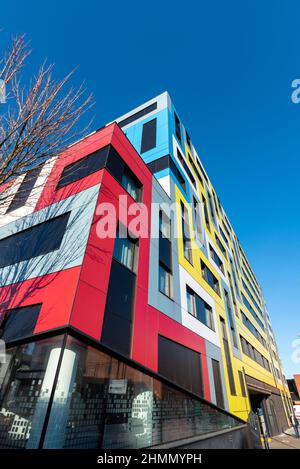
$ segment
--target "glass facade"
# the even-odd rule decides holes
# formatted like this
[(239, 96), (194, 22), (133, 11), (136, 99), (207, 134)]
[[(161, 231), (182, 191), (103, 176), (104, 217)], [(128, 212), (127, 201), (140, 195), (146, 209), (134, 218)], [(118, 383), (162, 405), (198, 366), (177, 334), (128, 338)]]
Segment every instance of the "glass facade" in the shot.
[(53, 339), (49, 339), (18, 346), (7, 350), (5, 363), (1, 363), (0, 372), (0, 447), (9, 449), (18, 448), (38, 448), (42, 429), (54, 381), (55, 374), (62, 351), (62, 335)]
[(240, 425), (239, 421), (209, 404), (163, 382), (97, 349), (69, 336), (63, 346), (63, 337), (47, 339), (13, 348), (8, 351), (6, 364), (2, 364), (0, 376), (1, 393), (0, 404), (0, 447), (5, 448), (36, 448), (40, 446), (47, 448), (136, 448), (147, 447), (179, 439), (191, 437)]

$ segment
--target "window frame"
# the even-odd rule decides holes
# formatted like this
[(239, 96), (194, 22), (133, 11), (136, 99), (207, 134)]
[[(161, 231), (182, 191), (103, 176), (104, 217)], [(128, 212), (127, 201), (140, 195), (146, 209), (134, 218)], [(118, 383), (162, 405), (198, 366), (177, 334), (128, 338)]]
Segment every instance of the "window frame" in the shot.
[[(131, 235), (127, 227), (118, 222), (114, 244), (113, 255), (113, 259), (115, 260), (132, 272), (135, 273), (137, 272), (138, 263), (139, 247), (139, 238), (135, 237), (136, 236)], [(127, 243), (127, 247), (130, 246), (130, 251), (132, 255), (132, 260), (130, 264), (123, 262), (122, 257), (123, 250), (122, 250), (125, 245), (125, 240)], [(119, 236), (120, 232), (126, 233), (126, 236)], [(116, 240), (121, 240), (120, 244), (116, 244), (119, 242)], [(119, 250), (120, 257), (117, 255)], [(121, 243), (123, 239), (123, 244)]]

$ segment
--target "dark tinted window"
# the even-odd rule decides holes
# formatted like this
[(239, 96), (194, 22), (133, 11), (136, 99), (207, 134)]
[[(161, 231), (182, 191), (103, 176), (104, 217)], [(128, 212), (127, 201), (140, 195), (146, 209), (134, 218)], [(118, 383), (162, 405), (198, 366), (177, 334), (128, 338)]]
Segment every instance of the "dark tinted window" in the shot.
[(181, 130), (180, 121), (176, 113), (174, 113), (175, 127), (175, 132), (177, 137), (181, 144)]
[(183, 249), (185, 258), (191, 263), (192, 263), (192, 253), (191, 240), (190, 233), (188, 216), (188, 212), (184, 204), (181, 201), (181, 206), (182, 226), (182, 231)]
[(112, 175), (136, 201), (140, 201), (142, 196), (142, 185), (114, 148), (110, 145), (109, 145), (65, 167), (62, 173), (61, 178), (57, 186), (58, 189), (66, 185), (81, 179), (105, 167)]
[(225, 322), (223, 318), (221, 317), (220, 316), (221, 328), (222, 328), (223, 342), (224, 349), (227, 368), (227, 372), (229, 381), (230, 389), (232, 395), (236, 395), (236, 390), (234, 378), (233, 369), (231, 359), (230, 352), (227, 335)]
[(152, 174), (154, 174), (164, 169), (169, 168), (173, 173), (174, 174), (183, 190), (186, 191), (186, 185), (185, 180), (176, 165), (171, 158), (170, 155), (165, 155), (167, 156), (162, 157), (147, 164), (148, 169), (150, 170)]
[(4, 319), (0, 327), (0, 338), (6, 342), (22, 338), (28, 336), (32, 335), (37, 321), (40, 310), (42, 305), (40, 304), (33, 305), (7, 310), (5, 314)]
[(8, 208), (7, 213), (17, 209), (25, 204), (34, 186), (41, 171), (41, 167), (40, 167), (28, 172), (27, 172), (20, 185), (18, 190)]
[(160, 230), (159, 245), (159, 259), (162, 264), (166, 267), (169, 272), (172, 272), (172, 245), (170, 240), (164, 236), (163, 236), (161, 231)]
[(252, 323), (246, 316), (241, 310), (241, 312), (242, 320), (244, 324), (252, 333), (262, 344), (265, 348), (266, 346), (267, 348), (265, 340), (259, 332)]
[(202, 200), (204, 212), (204, 216), (207, 229), (210, 231), (210, 225), (208, 212), (206, 200), (204, 196), (202, 194)]
[(57, 186), (57, 190), (58, 189), (78, 180), (83, 178), (101, 169), (105, 166), (107, 157), (109, 150), (109, 145), (87, 156), (82, 158), (75, 162), (65, 167), (62, 173), (61, 178)]
[(245, 397), (247, 396), (246, 391), (244, 379), (243, 374), (240, 370), (238, 371), (240, 383), (241, 388), (242, 396)]
[(188, 133), (186, 130), (186, 140), (189, 147), (191, 148), (191, 141)]
[(130, 195), (135, 201), (141, 201), (142, 195), (142, 187), (139, 181), (128, 167), (125, 167), (124, 170), (122, 177), (121, 184), (123, 187)]
[(168, 339), (159, 335), (158, 340), (158, 372), (162, 375), (181, 386), (199, 395), (203, 396), (202, 370), (201, 369), (201, 358), (200, 354), (194, 351)]
[(189, 161), (191, 165), (193, 168), (193, 169), (201, 183), (203, 186), (203, 180), (191, 156), (189, 155), (188, 154)]
[(204, 262), (201, 259), (201, 269), (202, 275), (203, 277), (206, 281), (214, 290), (218, 295), (220, 295), (220, 291), (219, 282), (218, 280)]
[(186, 172), (194, 187), (197, 187), (196, 184), (195, 178), (193, 176), (188, 166), (185, 161), (183, 156), (179, 150), (177, 148), (177, 156), (184, 168)]
[(229, 245), (228, 240), (225, 234), (220, 225), (219, 226), (220, 233), (227, 246)]
[(116, 235), (114, 247), (113, 257), (130, 270), (135, 271), (137, 266), (138, 248), (138, 239), (132, 238), (129, 234), (127, 230), (123, 225), (119, 225)]
[(145, 115), (157, 109), (157, 103), (155, 102), (141, 110), (126, 118), (121, 121), (117, 122), (120, 127), (123, 127)]
[(216, 236), (218, 235), (215, 235), (216, 241), (216, 243), (225, 257), (227, 257), (226, 250), (225, 248), (218, 237)]
[(245, 337), (240, 336), (241, 343), (243, 352), (244, 353), (263, 367), (269, 371), (270, 371), (270, 365), (268, 360), (244, 338)]
[(156, 125), (157, 121), (158, 120), (154, 119), (143, 125), (142, 135), (141, 148), (141, 153), (143, 153), (155, 147), (156, 145)]
[(132, 315), (135, 292), (135, 274), (115, 260), (113, 260), (111, 270), (107, 298), (102, 335), (102, 342), (125, 355), (130, 355), (131, 337)]
[(198, 157), (196, 157), (197, 162), (202, 172), (203, 176), (207, 183), (209, 183), (208, 179), (206, 175), (203, 167)]
[(222, 386), (219, 361), (212, 359), (212, 363), (214, 382), (216, 398), (216, 402), (217, 406), (224, 408), (224, 402)]
[(213, 246), (209, 245), (210, 253), (212, 258), (221, 271), (224, 273), (224, 268), (222, 260), (220, 258), (216, 252), (212, 247)]
[(0, 241), (0, 268), (17, 263), (59, 249), (69, 220), (70, 213), (69, 212), (49, 220), (17, 233), (1, 240)]
[(258, 304), (251, 292), (246, 284), (242, 278), (242, 284), (245, 290), (251, 299), (255, 306), (258, 310), (263, 317), (263, 311), (262, 313), (261, 309)]
[(244, 304), (250, 312), (262, 329), (265, 330), (265, 327), (262, 321), (259, 317), (257, 313), (256, 313), (247, 299), (242, 292), (242, 299)]

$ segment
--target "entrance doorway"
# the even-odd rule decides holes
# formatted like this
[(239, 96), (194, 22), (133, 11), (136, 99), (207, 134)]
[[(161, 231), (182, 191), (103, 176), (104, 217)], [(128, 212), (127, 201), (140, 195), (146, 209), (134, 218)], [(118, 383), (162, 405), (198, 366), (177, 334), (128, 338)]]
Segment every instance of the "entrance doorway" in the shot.
[(270, 436), (278, 435), (280, 432), (276, 416), (275, 410), (274, 403), (272, 399), (272, 394), (263, 393), (255, 389), (248, 388), (249, 397), (252, 411), (258, 414), (258, 408), (262, 409), (267, 429)]

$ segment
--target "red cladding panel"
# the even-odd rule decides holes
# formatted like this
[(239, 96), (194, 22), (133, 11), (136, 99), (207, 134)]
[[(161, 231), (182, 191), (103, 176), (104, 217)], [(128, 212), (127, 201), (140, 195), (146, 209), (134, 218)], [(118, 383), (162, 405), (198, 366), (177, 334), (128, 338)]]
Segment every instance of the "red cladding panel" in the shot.
[(42, 307), (39, 316), (34, 332), (37, 333), (60, 327), (69, 323), (69, 319), (74, 299), (74, 297), (79, 277), (80, 267), (76, 267), (70, 269), (27, 280), (21, 283), (2, 287), (0, 291), (0, 300), (1, 304), (0, 311), (2, 314), (8, 309), (42, 303)]
[[(114, 208), (116, 215), (116, 220), (120, 220), (124, 226), (129, 226), (133, 234), (138, 234), (131, 223), (134, 215), (127, 215), (127, 206), (129, 211), (131, 207), (137, 207), (136, 203), (110, 174), (106, 171), (104, 171), (99, 195), (88, 241), (79, 281), (77, 292), (71, 319), (71, 325), (98, 340), (100, 340), (104, 315), (107, 292), (109, 281), (112, 257), (114, 246), (114, 238), (100, 238), (97, 233), (99, 229), (98, 223), (101, 221), (103, 215), (101, 204), (111, 204)], [(149, 231), (146, 239), (140, 240), (139, 252), (142, 259), (144, 248), (149, 242)], [(144, 186), (143, 198), (147, 198), (147, 191)], [(147, 271), (147, 266), (142, 263), (141, 270)], [(122, 205), (119, 206), (120, 196), (122, 196)]]

